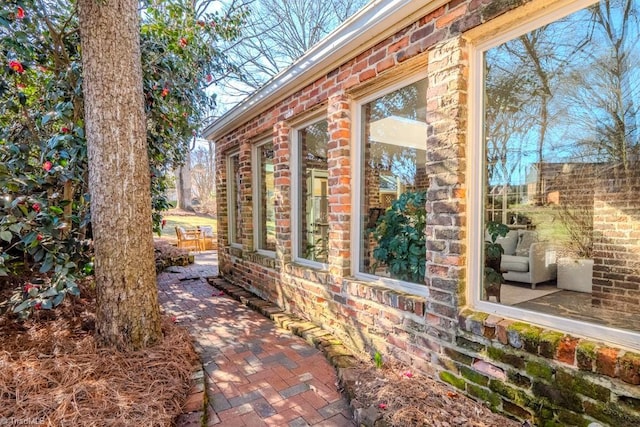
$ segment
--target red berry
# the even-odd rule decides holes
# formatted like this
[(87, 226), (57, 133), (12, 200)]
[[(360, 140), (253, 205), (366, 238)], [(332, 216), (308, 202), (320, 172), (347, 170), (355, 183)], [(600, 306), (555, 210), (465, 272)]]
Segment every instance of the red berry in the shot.
[(42, 306), (43, 305), (39, 302), (37, 303), (36, 303), (34, 308), (37, 310), (41, 310)]
[(179, 42), (181, 47), (186, 47), (188, 43), (186, 38), (182, 37), (183, 38), (180, 38)]
[(161, 95), (162, 97), (166, 97), (169, 93), (169, 89), (168, 88), (164, 88), (162, 91)]
[(25, 15), (24, 9), (18, 6), (17, 8), (16, 17), (18, 19), (22, 19), (26, 16)]
[(37, 212), (40, 212), (41, 208), (40, 204), (38, 203), (34, 203), (32, 206), (33, 210)]
[(43, 240), (43, 236), (40, 234), (38, 234), (36, 238), (38, 241), (42, 241)]
[(43, 165), (43, 169), (48, 172), (49, 171), (50, 171), (53, 165), (52, 164), (50, 161), (46, 161)]

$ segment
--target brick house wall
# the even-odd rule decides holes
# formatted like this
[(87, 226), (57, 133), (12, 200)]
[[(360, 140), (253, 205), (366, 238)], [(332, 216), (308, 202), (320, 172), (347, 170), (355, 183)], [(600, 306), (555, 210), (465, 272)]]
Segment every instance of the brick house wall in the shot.
[[(463, 32), (529, 2), (509, 0), (453, 0), (399, 30), (377, 45), (349, 58), (335, 69), (258, 115), (247, 114), (245, 123), (216, 141), (219, 255), (223, 276), (296, 314), (329, 329), (354, 350), (371, 354), (378, 350), (446, 382), (497, 410), (517, 419), (531, 419), (542, 425), (585, 425), (594, 420), (614, 426), (640, 425), (640, 354), (547, 329), (466, 309), (466, 287), (480, 284), (467, 282), (467, 184), (466, 180), (468, 51)], [(352, 179), (360, 175), (352, 169), (351, 137), (354, 128), (351, 101), (364, 91), (381, 86), (419, 68), (428, 79), (427, 102), (427, 210), (426, 296), (420, 297), (351, 278), (351, 243), (359, 237), (352, 235), (352, 201)], [(329, 253), (327, 270), (294, 263), (292, 254), (291, 145), (292, 120), (325, 111), (330, 139), (328, 146)], [(271, 135), (274, 146), (277, 245), (275, 258), (254, 252), (252, 223), (253, 211), (250, 164), (252, 143)], [(241, 235), (242, 248), (229, 247), (226, 156), (240, 150), (243, 229)]]

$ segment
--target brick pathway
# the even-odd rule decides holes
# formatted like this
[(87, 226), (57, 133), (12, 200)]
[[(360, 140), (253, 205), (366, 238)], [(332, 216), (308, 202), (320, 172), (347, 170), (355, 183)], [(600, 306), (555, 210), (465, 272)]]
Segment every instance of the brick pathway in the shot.
[[(336, 389), (337, 380), (335, 370), (321, 352), (290, 332), (276, 327), (272, 321), (225, 295), (217, 295), (218, 291), (207, 283), (204, 278), (217, 275), (217, 260), (214, 251), (196, 255), (196, 263), (187, 267), (172, 267), (158, 276), (160, 302), (167, 314), (176, 316), (178, 322), (190, 330), (204, 367), (208, 400), (208, 426), (233, 427), (287, 426), (292, 427), (311, 426), (338, 427), (354, 425), (347, 402)], [(199, 425), (198, 420), (184, 421), (182, 426)]]

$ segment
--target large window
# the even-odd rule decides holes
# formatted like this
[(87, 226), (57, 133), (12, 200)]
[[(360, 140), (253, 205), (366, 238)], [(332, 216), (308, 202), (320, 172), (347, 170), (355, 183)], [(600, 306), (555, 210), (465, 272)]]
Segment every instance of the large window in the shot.
[(230, 245), (241, 245), (241, 238), (240, 231), (242, 227), (240, 184), (240, 156), (238, 152), (227, 156), (227, 189), (228, 229), (228, 237)]
[(275, 251), (276, 247), (275, 203), (274, 168), (274, 150), (272, 142), (266, 142), (256, 146), (255, 153), (256, 166), (254, 179), (255, 185), (255, 202), (254, 206), (255, 218), (257, 222), (254, 227), (255, 231), (256, 249), (270, 251)]
[(294, 209), (294, 215), (297, 215), (298, 238), (297, 253), (298, 258), (324, 263), (328, 261), (328, 233), (329, 229), (328, 214), (328, 177), (327, 152), (329, 139), (326, 119), (304, 126), (296, 132), (294, 144), (296, 143), (298, 175), (296, 183), (298, 209)]
[(479, 266), (483, 272), (479, 300), (549, 316), (634, 332), (640, 330), (640, 1), (612, 0), (600, 2), (553, 20), (548, 17), (513, 39), (491, 42), (479, 52), (483, 73), (482, 82), (484, 159), (482, 188), (484, 257)]
[(426, 80), (420, 80), (378, 97), (359, 106), (361, 147), (360, 166), (360, 187), (359, 273), (407, 282), (423, 284), (425, 271), (425, 228), (426, 222), (425, 203), (428, 180), (425, 172), (427, 128), (426, 121)]

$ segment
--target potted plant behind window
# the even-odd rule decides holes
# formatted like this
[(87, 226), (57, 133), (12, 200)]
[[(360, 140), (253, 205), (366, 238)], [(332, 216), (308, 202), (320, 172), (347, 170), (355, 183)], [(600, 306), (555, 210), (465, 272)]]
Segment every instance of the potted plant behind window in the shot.
[(572, 291), (592, 293), (593, 269), (594, 264), (593, 255), (593, 211), (591, 207), (585, 206), (563, 204), (559, 212), (559, 217), (568, 233), (569, 240), (566, 246), (567, 255), (558, 259), (558, 269), (557, 284), (558, 288)]
[(377, 220), (375, 227), (367, 230), (372, 232), (377, 244), (373, 252), (373, 256), (377, 262), (372, 267), (373, 272), (381, 265), (388, 268), (390, 276), (396, 279), (418, 283), (424, 283), (426, 255), (425, 231), (426, 223), (426, 191), (407, 191), (400, 196)]
[(496, 241), (500, 237), (505, 237), (509, 231), (508, 225), (492, 221), (486, 223), (486, 230), (490, 240), (485, 239), (484, 246), (484, 254), (485, 260), (483, 285), (486, 293), (487, 301), (491, 295), (496, 297), (497, 302), (500, 302), (500, 292), (501, 286), (504, 281), (500, 266), (504, 249), (501, 244)]

